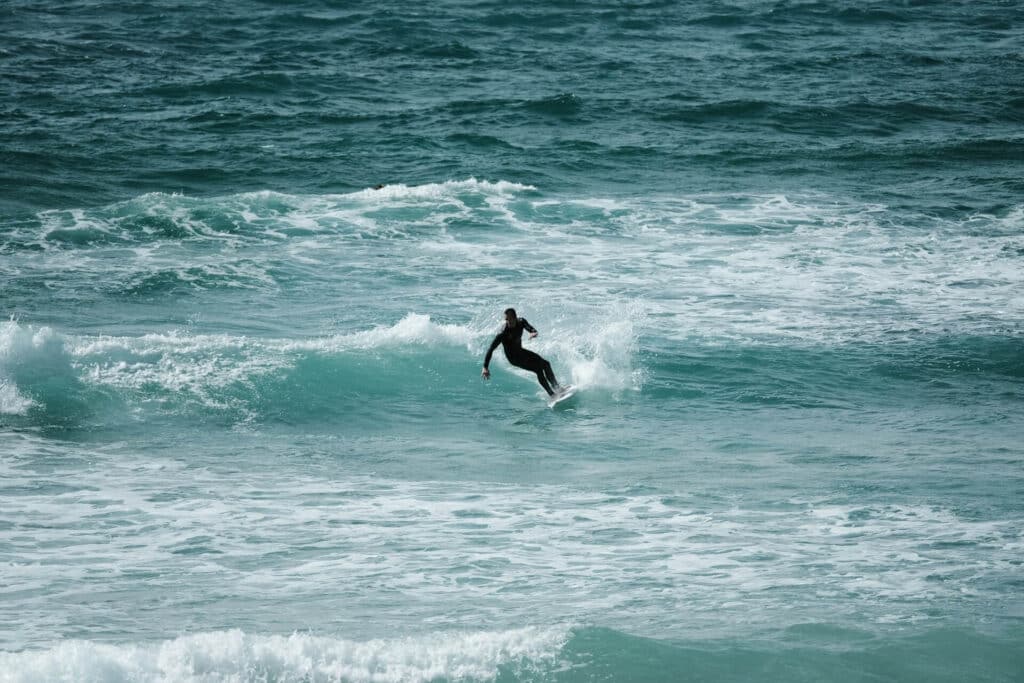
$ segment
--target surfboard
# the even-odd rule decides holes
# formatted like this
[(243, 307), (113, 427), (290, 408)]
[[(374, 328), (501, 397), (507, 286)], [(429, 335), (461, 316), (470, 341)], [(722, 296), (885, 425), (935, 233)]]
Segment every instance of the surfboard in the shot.
[(577, 390), (574, 385), (569, 385), (562, 388), (554, 397), (549, 397), (548, 402), (549, 407), (554, 408), (560, 403), (570, 398), (575, 395)]

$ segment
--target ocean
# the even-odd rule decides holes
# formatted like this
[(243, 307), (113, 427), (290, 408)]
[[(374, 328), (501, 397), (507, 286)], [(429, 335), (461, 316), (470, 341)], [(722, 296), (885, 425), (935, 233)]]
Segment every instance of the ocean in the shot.
[[(1014, 1), (699, 0), (354, 2), (5, 0), (0, 14), (0, 682), (362, 682), (1021, 681), (1024, 673), (1024, 5)], [(552, 409), (535, 378), (496, 353), (486, 382), (481, 361), (510, 306), (540, 331), (524, 342), (579, 392)]]

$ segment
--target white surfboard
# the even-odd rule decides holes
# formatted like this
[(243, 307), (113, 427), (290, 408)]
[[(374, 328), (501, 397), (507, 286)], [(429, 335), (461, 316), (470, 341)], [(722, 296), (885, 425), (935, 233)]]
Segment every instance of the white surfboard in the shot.
[(577, 390), (574, 385), (563, 386), (554, 396), (548, 398), (548, 404), (550, 408), (554, 408), (560, 403), (570, 398), (575, 395)]

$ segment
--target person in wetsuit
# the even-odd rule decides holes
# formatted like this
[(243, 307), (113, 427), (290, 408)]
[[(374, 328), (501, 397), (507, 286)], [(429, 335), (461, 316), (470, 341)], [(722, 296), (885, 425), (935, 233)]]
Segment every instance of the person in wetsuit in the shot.
[(506, 357), (511, 364), (535, 373), (540, 384), (550, 396), (555, 396), (560, 387), (556, 379), (549, 362), (539, 355), (522, 347), (522, 337), (524, 330), (530, 332), (530, 338), (536, 337), (538, 333), (524, 318), (519, 318), (514, 308), (507, 308), (505, 312), (505, 326), (495, 337), (487, 351), (483, 365), (482, 376), (486, 379), (490, 378), (489, 365), (493, 352), (501, 344)]

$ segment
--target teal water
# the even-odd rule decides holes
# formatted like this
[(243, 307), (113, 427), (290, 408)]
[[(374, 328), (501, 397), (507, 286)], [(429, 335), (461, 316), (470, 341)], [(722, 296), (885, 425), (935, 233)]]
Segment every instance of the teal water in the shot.
[[(400, 4), (15, 2), (0, 12), (0, 681), (1016, 681), (1024, 670), (1024, 134), (1024, 12), (1017, 2), (490, 3), (452, 0), (418, 8)], [(496, 356), (490, 382), (480, 379), (481, 359), (509, 305), (541, 331), (529, 342), (579, 394), (552, 411), (534, 380)]]

